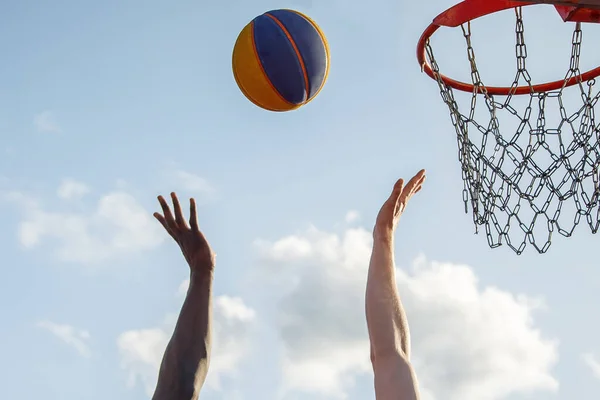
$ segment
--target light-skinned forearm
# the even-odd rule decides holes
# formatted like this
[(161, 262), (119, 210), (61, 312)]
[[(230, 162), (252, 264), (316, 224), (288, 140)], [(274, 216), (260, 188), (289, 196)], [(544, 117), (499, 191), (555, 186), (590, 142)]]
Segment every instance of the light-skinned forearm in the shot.
[(394, 244), (392, 238), (379, 238), (375, 237), (369, 268), (366, 291), (366, 308), (367, 324), (371, 343), (372, 357), (377, 358), (400, 353), (408, 360), (410, 356), (410, 340), (407, 319), (398, 293), (395, 276), (395, 269), (393, 249)]
[(200, 273), (191, 273), (189, 288), (178, 319), (173, 335), (167, 347), (161, 364), (157, 386), (153, 400), (193, 400), (197, 399), (201, 388), (205, 380), (208, 371), (211, 347), (212, 293), (212, 285), (213, 277), (212, 272)]

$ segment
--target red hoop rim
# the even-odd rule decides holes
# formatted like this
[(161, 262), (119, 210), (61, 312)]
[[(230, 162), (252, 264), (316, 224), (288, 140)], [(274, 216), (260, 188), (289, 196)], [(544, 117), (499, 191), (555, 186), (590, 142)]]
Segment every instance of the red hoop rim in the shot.
[[(539, 4), (510, 0), (465, 0), (460, 3), (448, 9), (436, 17), (423, 33), (417, 45), (417, 59), (422, 69), (430, 78), (437, 80), (436, 76), (426, 58), (426, 43), (441, 26), (452, 27), (457, 27), (465, 23), (484, 16), (508, 9)], [(564, 79), (546, 83), (529, 86), (520, 86), (516, 88), (506, 87), (486, 87), (486, 91), (491, 95), (507, 95), (511, 94), (519, 95), (551, 91), (574, 85), (581, 81), (585, 82), (600, 76), (600, 66), (584, 73), (577, 77), (572, 77), (565, 83)], [(462, 82), (443, 75), (439, 74), (441, 80), (447, 85), (457, 90), (472, 93), (475, 89), (473, 84)]]

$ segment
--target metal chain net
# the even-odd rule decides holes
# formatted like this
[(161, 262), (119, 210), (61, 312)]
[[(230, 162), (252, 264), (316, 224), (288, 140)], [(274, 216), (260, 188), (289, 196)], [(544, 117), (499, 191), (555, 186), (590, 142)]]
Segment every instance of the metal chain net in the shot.
[[(595, 108), (600, 97), (594, 90), (595, 81), (578, 82), (576, 86), (579, 91), (574, 112), (568, 113), (563, 102), (565, 87), (556, 91), (535, 93), (532, 89), (529, 95), (513, 95), (516, 88), (524, 82), (532, 88), (532, 80), (526, 68), (527, 50), (524, 38), (524, 28), (521, 7), (515, 9), (516, 19), (516, 48), (517, 72), (508, 96), (493, 96), (488, 93), (478, 71), (471, 39), (470, 22), (462, 26), (471, 70), (471, 78), (474, 88), (468, 113), (460, 111), (452, 89), (443, 82), (430, 43), (426, 45), (427, 56), (438, 83), (442, 98), (449, 108), (452, 122), (456, 130), (464, 184), (463, 197), (467, 214), (470, 206), (477, 233), (479, 226), (484, 226), (489, 246), (495, 248), (505, 244), (520, 255), (529, 243), (540, 253), (545, 253), (550, 246), (553, 233), (557, 232), (568, 238), (580, 222), (587, 222), (593, 234), (597, 232), (600, 224), (600, 189), (599, 180), (600, 158), (600, 125), (595, 118)], [(582, 37), (581, 24), (578, 23), (573, 34), (571, 59), (565, 82), (581, 75), (579, 66)], [(507, 113), (517, 127), (516, 131), (502, 134), (499, 116)], [(555, 105), (560, 119), (558, 125), (547, 122), (546, 108), (549, 101)], [(485, 102), (485, 121), (475, 121), (477, 102)], [(517, 110), (515, 98), (525, 99), (523, 109)]]

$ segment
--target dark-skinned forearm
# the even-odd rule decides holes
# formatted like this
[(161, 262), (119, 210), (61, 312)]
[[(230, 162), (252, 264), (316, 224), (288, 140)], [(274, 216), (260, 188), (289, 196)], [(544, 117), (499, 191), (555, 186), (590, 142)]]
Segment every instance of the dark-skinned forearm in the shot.
[[(177, 322), (173, 335), (167, 347), (161, 364), (157, 386), (153, 400), (196, 400), (207, 375), (209, 365), (211, 346), (212, 294), (212, 272), (192, 272), (190, 279), (190, 285)], [(212, 270), (212, 268), (196, 268), (195, 271)]]

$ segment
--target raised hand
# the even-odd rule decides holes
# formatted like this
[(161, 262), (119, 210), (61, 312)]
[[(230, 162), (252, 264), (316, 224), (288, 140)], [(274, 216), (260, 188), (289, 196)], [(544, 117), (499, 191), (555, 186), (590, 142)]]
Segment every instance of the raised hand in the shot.
[(192, 197), (190, 200), (190, 213), (189, 224), (184, 218), (179, 201), (175, 193), (171, 193), (171, 198), (173, 203), (174, 217), (171, 211), (168, 204), (162, 196), (157, 197), (164, 214), (154, 213), (154, 217), (158, 220), (169, 234), (177, 243), (190, 267), (192, 272), (204, 273), (213, 271), (215, 262), (215, 255), (205, 237), (198, 227), (197, 214), (195, 201)]
[(396, 183), (390, 196), (382, 206), (377, 217), (373, 234), (375, 238), (387, 239), (391, 239), (396, 228), (401, 215), (404, 211), (408, 202), (413, 195), (420, 191), (425, 180), (425, 170), (421, 170), (405, 185), (403, 179), (399, 179)]

